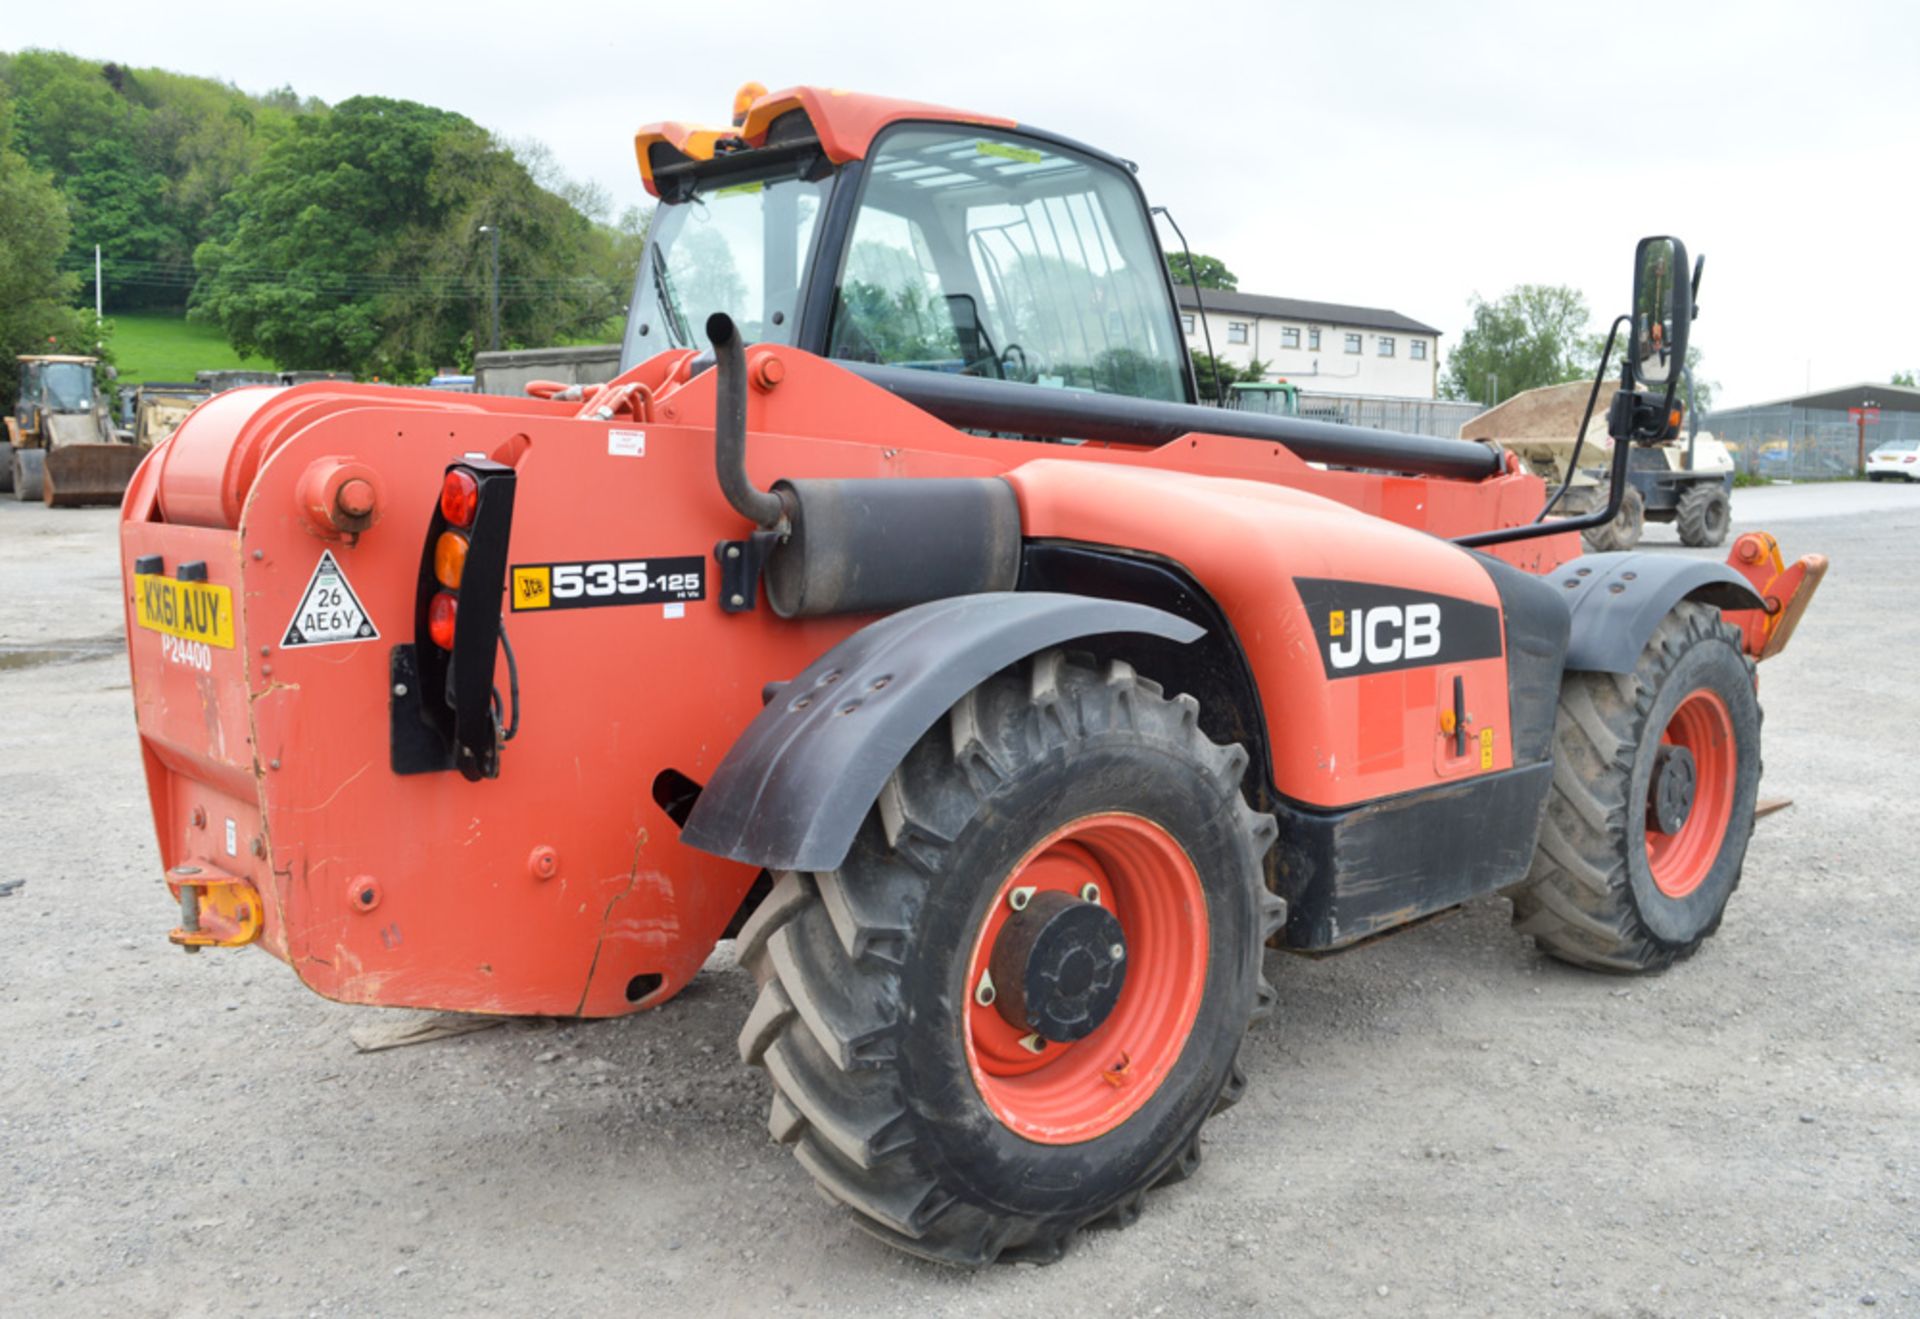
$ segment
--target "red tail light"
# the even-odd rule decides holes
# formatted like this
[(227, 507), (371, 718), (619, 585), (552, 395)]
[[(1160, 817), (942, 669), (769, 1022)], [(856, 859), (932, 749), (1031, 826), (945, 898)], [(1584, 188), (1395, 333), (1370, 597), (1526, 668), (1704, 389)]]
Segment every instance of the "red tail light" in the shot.
[(478, 485), (474, 475), (458, 468), (446, 472), (440, 499), (440, 506), (443, 517), (452, 525), (463, 528), (471, 527), (477, 506), (478, 496)]
[(430, 636), (435, 645), (445, 650), (451, 650), (454, 642), (457, 607), (457, 597), (451, 592), (442, 590), (431, 599), (428, 609), (428, 624)]

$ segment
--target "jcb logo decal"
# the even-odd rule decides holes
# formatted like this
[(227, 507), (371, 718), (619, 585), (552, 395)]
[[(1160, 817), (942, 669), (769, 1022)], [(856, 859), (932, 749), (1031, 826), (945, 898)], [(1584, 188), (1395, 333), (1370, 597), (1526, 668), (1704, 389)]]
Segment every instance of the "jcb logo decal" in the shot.
[(1327, 677), (1335, 678), (1499, 656), (1503, 651), (1499, 610), (1472, 601), (1368, 583), (1301, 577), (1294, 582), (1313, 624)]
[(1404, 606), (1384, 605), (1352, 610), (1352, 630), (1347, 633), (1345, 611), (1334, 611), (1330, 617), (1328, 659), (1334, 669), (1351, 669), (1363, 662), (1383, 668), (1403, 659), (1410, 661), (1428, 660), (1441, 651), (1441, 605), (1430, 600)]

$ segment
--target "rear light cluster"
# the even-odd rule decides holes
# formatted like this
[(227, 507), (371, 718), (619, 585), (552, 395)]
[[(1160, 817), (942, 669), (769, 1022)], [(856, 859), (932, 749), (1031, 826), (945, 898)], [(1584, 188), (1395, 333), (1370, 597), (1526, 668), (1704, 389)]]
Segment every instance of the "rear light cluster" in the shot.
[(432, 642), (443, 650), (451, 650), (454, 642), (457, 614), (457, 595), (464, 572), (470, 541), (470, 534), (478, 503), (478, 483), (470, 472), (457, 468), (446, 472), (440, 498), (440, 510), (449, 527), (439, 534), (433, 552), (434, 577), (441, 588), (428, 603), (428, 629)]

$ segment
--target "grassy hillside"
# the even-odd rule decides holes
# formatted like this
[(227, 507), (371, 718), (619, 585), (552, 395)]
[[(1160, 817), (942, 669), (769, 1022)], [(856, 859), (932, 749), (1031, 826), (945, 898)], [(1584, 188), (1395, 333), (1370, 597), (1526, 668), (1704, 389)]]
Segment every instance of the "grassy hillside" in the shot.
[(217, 327), (187, 320), (176, 313), (119, 313), (109, 317), (114, 326), (111, 343), (120, 381), (127, 384), (148, 381), (191, 381), (200, 370), (233, 369), (275, 369), (271, 360), (238, 355), (227, 343)]

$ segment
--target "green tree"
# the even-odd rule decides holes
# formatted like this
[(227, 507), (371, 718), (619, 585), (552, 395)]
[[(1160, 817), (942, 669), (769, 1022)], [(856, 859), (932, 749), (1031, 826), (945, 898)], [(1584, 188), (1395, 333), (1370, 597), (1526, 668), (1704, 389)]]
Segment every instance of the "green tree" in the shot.
[(1165, 257), (1171, 277), (1177, 285), (1187, 286), (1197, 283), (1201, 289), (1237, 290), (1238, 279), (1221, 260), (1203, 253), (1193, 254), (1190, 268), (1185, 252), (1165, 252)]
[(1474, 400), (1491, 405), (1527, 389), (1590, 377), (1598, 357), (1599, 343), (1589, 330), (1590, 311), (1578, 290), (1564, 286), (1523, 284), (1491, 303), (1475, 295), (1471, 301), (1472, 320), (1449, 355), (1440, 390), (1445, 398)]
[(481, 225), (500, 229), (502, 344), (556, 343), (610, 319), (624, 291), (581, 271), (594, 229), (590, 221), (530, 179), (524, 166), (475, 124), (459, 115), (406, 101), (355, 97), (328, 113), (297, 118), (230, 195), (227, 233), (198, 247), (193, 312), (219, 323), (236, 349), (266, 354), (286, 367), (337, 369), (401, 380), (422, 378), (437, 366), (463, 364), (487, 337), (490, 245)]
[(1912, 388), (1916, 386), (1916, 376), (1913, 370), (1897, 371), (1893, 374), (1890, 383), (1896, 386)]
[(8, 99), (0, 94), (0, 402), (11, 404), (18, 386), (16, 354), (53, 351), (91, 351), (90, 317), (82, 317), (72, 306), (79, 282), (58, 267), (69, 241), (69, 221), (65, 204), (48, 173), (31, 166), (13, 147), (13, 115)]
[[(1239, 366), (1224, 358), (1211, 357), (1203, 351), (1189, 350), (1200, 402), (1215, 404), (1223, 402), (1222, 394), (1231, 391), (1232, 385), (1238, 382), (1257, 382), (1264, 378), (1271, 368), (1269, 363), (1254, 359), (1245, 366)], [(1214, 387), (1217, 378), (1219, 393)]]
[(167, 178), (143, 165), (125, 140), (107, 137), (75, 156), (75, 172), (66, 185), (73, 230), (69, 266), (83, 271), (85, 281), (91, 283), (93, 246), (98, 245), (103, 254), (102, 269), (105, 287), (113, 292), (116, 307), (181, 303), (183, 290), (171, 278), (155, 278), (171, 271), (186, 272), (191, 258), (191, 244), (170, 218)]

